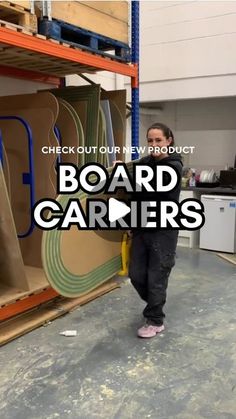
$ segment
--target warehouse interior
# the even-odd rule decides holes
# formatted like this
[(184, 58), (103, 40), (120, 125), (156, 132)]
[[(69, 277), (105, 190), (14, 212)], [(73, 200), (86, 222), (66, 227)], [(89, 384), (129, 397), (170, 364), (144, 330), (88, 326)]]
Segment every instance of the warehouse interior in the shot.
[[(235, 294), (236, 266), (236, 127), (235, 119), (236, 99), (236, 60), (232, 52), (235, 45), (236, 1), (117, 1), (17, 1), (0, 3), (0, 299), (0, 353), (1, 385), (0, 408), (3, 419), (52, 419), (57, 418), (100, 419), (166, 419), (235, 418), (236, 406), (235, 358), (236, 340)], [(81, 189), (70, 193), (58, 193), (58, 165), (71, 164), (78, 168), (95, 163), (105, 168), (110, 176), (116, 162), (124, 162), (129, 171), (132, 162), (144, 156), (136, 150), (140, 146), (147, 147), (148, 128), (157, 123), (165, 124), (173, 132), (176, 147), (192, 147), (193, 151), (182, 154), (183, 169), (179, 187), (179, 203), (194, 199), (204, 207), (204, 224), (200, 229), (179, 229), (174, 263), (169, 272), (164, 328), (150, 336), (140, 336), (140, 327), (161, 327), (160, 323), (144, 323), (145, 304), (136, 291), (130, 268), (135, 235), (121, 229), (105, 231), (79, 229), (74, 225), (67, 229), (40, 229), (35, 220), (35, 209), (40, 201), (53, 200), (65, 210), (71, 198), (79, 201), (85, 215), (90, 194)], [(43, 148), (71, 147), (75, 152), (62, 154), (58, 151), (43, 153)], [(107, 194), (96, 193), (93, 197), (107, 201)], [(111, 153), (98, 151), (110, 147), (118, 147)], [(114, 197), (121, 211), (119, 191)], [(164, 255), (165, 242), (161, 243), (160, 255)], [(44, 220), (48, 221), (53, 213), (47, 211)], [(91, 153), (85, 153), (86, 146), (95, 148)]]

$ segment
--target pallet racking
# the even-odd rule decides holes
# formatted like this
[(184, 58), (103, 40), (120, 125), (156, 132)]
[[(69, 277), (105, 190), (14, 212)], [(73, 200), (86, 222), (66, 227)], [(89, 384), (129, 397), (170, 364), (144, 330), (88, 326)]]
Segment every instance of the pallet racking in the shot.
[[(64, 77), (71, 74), (89, 72), (108, 71), (127, 76), (131, 78), (132, 97), (132, 108), (131, 112), (132, 128), (132, 145), (137, 147), (138, 143), (139, 119), (139, 73), (138, 69), (139, 59), (139, 1), (131, 1), (132, 31), (131, 43), (132, 59), (132, 63), (123, 63), (94, 54), (70, 47), (66, 44), (57, 42), (52, 42), (41, 36), (10, 29), (6, 27), (0, 27), (0, 75), (51, 84), (59, 86)], [(54, 298), (58, 295), (51, 287), (47, 287), (37, 293), (33, 293), (17, 300), (17, 299), (0, 307), (0, 321), (8, 319), (40, 305), (41, 304)], [(132, 158), (138, 158), (137, 153)]]

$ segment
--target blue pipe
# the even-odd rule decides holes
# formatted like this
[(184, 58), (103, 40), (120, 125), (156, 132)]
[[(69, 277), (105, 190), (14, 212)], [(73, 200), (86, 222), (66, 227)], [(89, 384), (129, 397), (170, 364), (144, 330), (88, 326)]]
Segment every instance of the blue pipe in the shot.
[(57, 138), (58, 142), (61, 147), (62, 144), (62, 140), (61, 133), (58, 127), (55, 125), (54, 128), (54, 133)]
[(3, 149), (2, 134), (0, 129), (0, 162), (3, 168)]
[[(35, 203), (35, 177), (34, 168), (33, 145), (33, 138), (32, 131), (29, 125), (23, 118), (15, 116), (0, 116), (0, 120), (14, 120), (18, 121), (23, 124), (27, 134), (28, 144), (29, 166), (29, 172), (27, 173), (23, 173), (22, 176), (23, 184), (25, 185), (29, 185), (30, 187), (30, 198), (31, 212), (32, 214), (32, 209)], [(32, 216), (31, 217), (31, 223), (29, 229), (23, 234), (18, 234), (18, 238), (22, 238), (26, 237), (31, 234), (34, 228), (34, 224)]]
[[(54, 128), (54, 133), (57, 139), (59, 146), (62, 146), (62, 138), (61, 133), (59, 128), (55, 125)], [(57, 158), (56, 166), (57, 168), (57, 164), (61, 163), (62, 159), (61, 154), (59, 154)]]

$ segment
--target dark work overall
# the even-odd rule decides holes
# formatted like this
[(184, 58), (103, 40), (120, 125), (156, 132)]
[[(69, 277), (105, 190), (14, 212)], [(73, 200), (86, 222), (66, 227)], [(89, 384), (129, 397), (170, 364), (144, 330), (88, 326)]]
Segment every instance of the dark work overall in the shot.
[(162, 325), (165, 315), (163, 310), (166, 300), (168, 281), (171, 270), (175, 263), (175, 254), (178, 235), (178, 231), (135, 231), (133, 235), (131, 250), (129, 270), (129, 276), (133, 285), (141, 297), (147, 304), (143, 312), (144, 316), (150, 324)]
[[(143, 312), (144, 317), (146, 318), (148, 323), (156, 325), (162, 325), (165, 315), (163, 310), (166, 300), (167, 289), (169, 276), (172, 268), (175, 264), (175, 257), (178, 235), (178, 230), (153, 230), (144, 229), (133, 231), (129, 268), (129, 276), (133, 285), (140, 296), (147, 304)], [(140, 160), (143, 164), (147, 164), (153, 167), (157, 164), (169, 164), (175, 167), (181, 177), (182, 171), (182, 167), (181, 156), (172, 155), (172, 157), (168, 157), (157, 163), (152, 156), (145, 157)], [(162, 194), (154, 194), (154, 199), (160, 201), (163, 199), (178, 201), (181, 185), (179, 181), (178, 187), (174, 190), (162, 196)], [(151, 199), (150, 194), (145, 195), (145, 192), (139, 199), (147, 200)]]

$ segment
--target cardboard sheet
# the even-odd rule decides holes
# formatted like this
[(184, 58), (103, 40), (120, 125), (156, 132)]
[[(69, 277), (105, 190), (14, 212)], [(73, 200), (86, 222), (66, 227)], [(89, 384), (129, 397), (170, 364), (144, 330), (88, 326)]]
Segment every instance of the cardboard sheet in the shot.
[(106, 168), (108, 165), (108, 163), (107, 152), (103, 153), (104, 149), (103, 148), (100, 152), (99, 149), (102, 147), (107, 147), (106, 125), (106, 121), (104, 113), (102, 108), (100, 105), (99, 112), (99, 121), (98, 140), (98, 146), (96, 156), (96, 161), (105, 166)]
[(105, 91), (103, 90), (101, 93), (101, 100), (108, 100), (113, 102), (118, 108), (121, 114), (121, 116), (125, 125), (126, 119), (126, 108), (127, 94), (126, 90), (122, 89), (124, 90)]
[[(85, 86), (75, 87), (71, 86), (59, 89), (54, 89), (50, 91), (57, 97), (63, 98), (73, 106), (79, 117), (81, 121), (84, 133), (85, 143), (86, 146), (97, 146), (98, 140), (98, 128), (99, 114), (100, 92), (100, 85), (94, 85), (90, 86)], [(84, 155), (85, 163), (90, 162), (96, 161), (96, 156), (92, 153)]]
[[(57, 98), (60, 102), (65, 104), (72, 114), (76, 123), (77, 127), (78, 134), (79, 138), (79, 142), (78, 146), (80, 146), (84, 147), (85, 143), (83, 127), (79, 117), (73, 106), (70, 103), (63, 99), (59, 98)], [(85, 164), (85, 157), (84, 153), (77, 153), (78, 165), (81, 166)]]
[(125, 126), (120, 112), (117, 106), (111, 101), (110, 102), (110, 107), (112, 122), (114, 137), (115, 146), (117, 146), (120, 148), (120, 152), (116, 152), (116, 160), (120, 160), (125, 161), (125, 154), (123, 151), (123, 147), (125, 144), (125, 134), (126, 136), (125, 130)]
[[(71, 111), (70, 106), (67, 102), (62, 99), (58, 98), (59, 108), (59, 112), (56, 124), (60, 132), (61, 138), (61, 147), (67, 146), (68, 147), (75, 147), (76, 150), (80, 143), (79, 138), (79, 132), (76, 119), (75, 121), (74, 113)], [(72, 153), (68, 154), (61, 154), (61, 161), (64, 163), (72, 163), (78, 166), (78, 155), (76, 151), (75, 154)]]
[[(110, 109), (112, 121), (113, 130), (115, 145), (121, 147), (125, 146), (126, 142), (126, 90), (104, 91), (104, 89), (101, 93), (101, 100), (109, 100), (110, 105)], [(122, 153), (117, 153), (116, 158), (118, 160), (125, 160), (125, 155)]]
[(11, 203), (11, 189), (10, 178), (10, 174), (9, 163), (6, 151), (3, 143), (2, 142), (3, 166), (3, 172), (7, 189), (9, 200)]
[(3, 135), (3, 142), (6, 149), (9, 163), (10, 176), (10, 184), (12, 199), (12, 210), (18, 235), (22, 234), (29, 229), (31, 222), (31, 215), (29, 210), (30, 206), (30, 190), (29, 186), (23, 184), (23, 173), (29, 172), (28, 143), (25, 129), (19, 121), (13, 120), (0, 120), (0, 124)]
[[(62, 295), (69, 297), (74, 297), (82, 295), (94, 289), (116, 274), (121, 268), (121, 247), (122, 231), (109, 231), (96, 233), (95, 231), (82, 231), (77, 229), (77, 227), (73, 227), (69, 230), (65, 231), (52, 230), (43, 232), (42, 253), (43, 265), (48, 280), (52, 287)], [(83, 208), (85, 208), (86, 202), (86, 196), (83, 192), (79, 192), (72, 196), (62, 195), (57, 198), (64, 209), (70, 197), (79, 199)], [(105, 199), (104, 195), (98, 197)]]
[[(56, 154), (42, 154), (42, 146), (54, 146), (58, 145), (54, 132), (54, 127), (58, 114), (58, 103), (56, 98), (51, 94), (47, 92), (42, 92), (36, 94), (11, 96), (0, 98), (0, 115), (7, 115), (18, 116), (27, 121), (30, 126), (33, 137), (33, 148), (35, 183), (35, 201), (44, 198), (54, 198), (56, 193), (56, 175), (55, 168)], [(16, 222), (18, 235), (26, 232), (30, 224), (31, 217), (30, 212), (30, 201), (29, 186), (22, 183), (22, 173), (29, 173), (29, 159), (26, 132), (21, 124), (17, 121), (13, 122), (0, 121), (0, 125), (3, 133), (3, 141), (8, 156), (11, 178), (12, 200), (12, 208), (14, 208), (14, 218)], [(42, 234), (41, 230), (35, 228), (31, 234), (27, 237), (20, 239), (20, 244), (25, 264), (40, 267), (42, 266), (40, 250)]]
[[(112, 123), (109, 100), (101, 100), (101, 106), (103, 110), (106, 124), (106, 133), (107, 145), (110, 149), (111, 152), (113, 150), (115, 145), (114, 140), (114, 135), (113, 130)], [(114, 160), (115, 161), (116, 160), (116, 156), (114, 151), (112, 152), (107, 154), (107, 158), (108, 162), (107, 161), (107, 166), (112, 166)]]
[(0, 194), (1, 198), (0, 203), (0, 244), (1, 242), (0, 251), (0, 283), (9, 287), (14, 287), (20, 290), (29, 290), (29, 285), (25, 273), (24, 266), (16, 233), (16, 231), (6, 186), (1, 163), (0, 166)]

